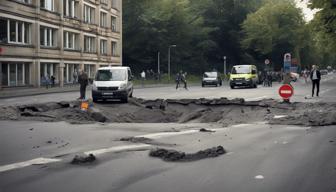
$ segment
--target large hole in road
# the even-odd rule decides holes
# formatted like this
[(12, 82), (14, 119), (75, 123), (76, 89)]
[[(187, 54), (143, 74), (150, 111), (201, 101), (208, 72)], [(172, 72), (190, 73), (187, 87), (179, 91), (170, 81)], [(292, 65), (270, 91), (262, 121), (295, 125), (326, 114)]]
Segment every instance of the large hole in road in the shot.
[(2, 107), (0, 109), (0, 120), (17, 120), (28, 121), (26, 120), (53, 122), (60, 121), (64, 121), (77, 124), (85, 124), (98, 122), (117, 123), (220, 123), (224, 125), (229, 125), (262, 121), (266, 121), (272, 124), (315, 126), (336, 125), (336, 103), (282, 103), (272, 99), (257, 101), (246, 101), (243, 99), (236, 99), (230, 100), (226, 98), (212, 99), (172, 99), (164, 100), (160, 99), (154, 100), (147, 100), (136, 98), (131, 98), (128, 104), (112, 103), (103, 103), (93, 104), (88, 111), (83, 111), (79, 109), (80, 101), (62, 102), (49, 102), (49, 103)]

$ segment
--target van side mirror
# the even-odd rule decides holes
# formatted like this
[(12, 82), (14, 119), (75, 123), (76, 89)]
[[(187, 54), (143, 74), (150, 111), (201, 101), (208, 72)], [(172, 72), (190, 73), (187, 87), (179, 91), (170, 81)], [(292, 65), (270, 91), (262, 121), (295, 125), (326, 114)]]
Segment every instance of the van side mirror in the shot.
[(134, 78), (133, 74), (132, 76), (131, 74), (128, 79), (130, 81), (132, 81)]

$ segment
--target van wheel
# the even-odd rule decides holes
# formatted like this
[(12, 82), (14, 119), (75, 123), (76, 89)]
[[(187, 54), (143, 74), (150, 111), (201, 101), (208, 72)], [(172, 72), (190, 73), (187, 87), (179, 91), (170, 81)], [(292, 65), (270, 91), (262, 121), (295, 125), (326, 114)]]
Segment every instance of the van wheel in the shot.
[(234, 86), (233, 85), (229, 86), (232, 88), (230, 89), (234, 89)]

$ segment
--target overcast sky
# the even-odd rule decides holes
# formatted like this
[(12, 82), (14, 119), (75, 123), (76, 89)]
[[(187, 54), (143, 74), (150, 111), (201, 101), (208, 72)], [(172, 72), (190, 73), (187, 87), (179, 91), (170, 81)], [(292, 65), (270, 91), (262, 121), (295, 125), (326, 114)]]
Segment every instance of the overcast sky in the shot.
[(312, 10), (307, 7), (308, 1), (309, 0), (296, 0), (297, 4), (298, 7), (302, 8), (304, 14), (307, 22), (308, 21), (309, 21), (313, 19), (314, 15), (316, 12), (316, 10)]

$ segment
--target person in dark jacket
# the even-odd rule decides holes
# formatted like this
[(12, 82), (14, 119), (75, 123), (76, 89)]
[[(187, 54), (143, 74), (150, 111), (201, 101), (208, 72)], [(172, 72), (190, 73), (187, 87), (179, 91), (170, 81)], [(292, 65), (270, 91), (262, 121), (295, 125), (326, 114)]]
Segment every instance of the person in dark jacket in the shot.
[(80, 85), (80, 97), (77, 99), (85, 99), (86, 92), (86, 88), (88, 84), (88, 75), (82, 70), (81, 69), (78, 77), (78, 82)]
[(310, 75), (310, 79), (312, 80), (312, 97), (314, 97), (315, 85), (317, 89), (316, 92), (316, 96), (319, 97), (320, 83), (321, 78), (321, 74), (316, 65), (313, 65), (312, 68)]

